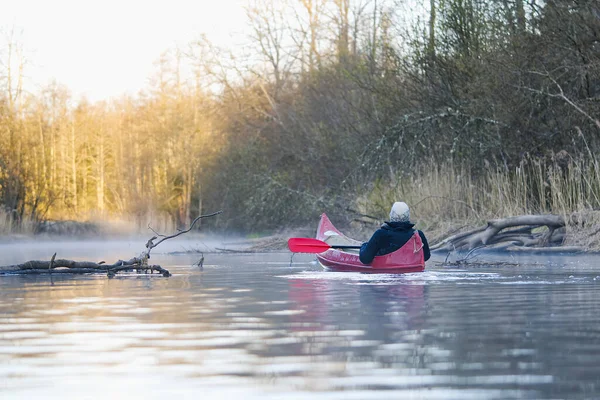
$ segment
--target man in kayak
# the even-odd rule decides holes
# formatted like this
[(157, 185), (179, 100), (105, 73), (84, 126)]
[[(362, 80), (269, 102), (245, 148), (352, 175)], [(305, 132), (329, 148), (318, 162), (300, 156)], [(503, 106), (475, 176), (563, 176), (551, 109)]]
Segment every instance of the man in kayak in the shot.
[(362, 244), (359, 255), (360, 261), (364, 264), (369, 264), (373, 261), (374, 257), (391, 253), (401, 248), (404, 244), (408, 242), (417, 231), (423, 244), (424, 260), (427, 261), (430, 257), (430, 252), (427, 240), (422, 231), (413, 229), (414, 224), (410, 223), (410, 210), (406, 203), (402, 202), (395, 202), (392, 207), (389, 215), (390, 221), (383, 224), (372, 236), (369, 241)]

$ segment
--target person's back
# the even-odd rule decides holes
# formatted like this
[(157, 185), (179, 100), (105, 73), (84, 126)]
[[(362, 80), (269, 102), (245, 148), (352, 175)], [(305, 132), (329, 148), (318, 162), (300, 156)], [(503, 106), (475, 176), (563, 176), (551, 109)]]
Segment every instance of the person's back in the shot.
[(413, 229), (414, 224), (410, 223), (410, 212), (408, 206), (403, 202), (396, 202), (392, 207), (390, 214), (390, 221), (383, 224), (373, 235), (370, 240), (362, 245), (360, 251), (360, 259), (363, 264), (369, 264), (373, 261), (374, 257), (391, 253), (399, 249), (410, 240), (415, 233), (418, 233), (423, 244), (424, 261), (427, 261), (430, 257), (430, 252), (427, 240), (422, 231)]

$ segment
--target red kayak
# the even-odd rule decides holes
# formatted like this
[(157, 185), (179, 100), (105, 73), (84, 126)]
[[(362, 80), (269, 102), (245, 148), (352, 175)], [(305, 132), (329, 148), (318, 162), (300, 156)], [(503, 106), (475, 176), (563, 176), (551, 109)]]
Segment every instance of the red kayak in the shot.
[(392, 253), (381, 256), (376, 256), (371, 264), (365, 265), (359, 260), (358, 250), (345, 249), (343, 250), (334, 248), (338, 245), (345, 246), (358, 246), (362, 243), (347, 237), (340, 232), (330, 221), (326, 214), (322, 214), (317, 230), (316, 239), (323, 241), (332, 246), (332, 247), (323, 252), (316, 255), (318, 261), (325, 269), (333, 271), (346, 271), (380, 273), (398, 273), (421, 272), (425, 269), (424, 254), (422, 249), (423, 245), (419, 234), (415, 232), (412, 238), (400, 249)]

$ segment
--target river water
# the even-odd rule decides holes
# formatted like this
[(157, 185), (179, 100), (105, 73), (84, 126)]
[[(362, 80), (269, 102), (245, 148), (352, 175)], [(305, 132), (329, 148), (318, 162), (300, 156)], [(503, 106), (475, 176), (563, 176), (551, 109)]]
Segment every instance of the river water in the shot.
[[(173, 276), (120, 274), (112, 280), (104, 276), (0, 276), (0, 397), (4, 399), (163, 399), (173, 395), (185, 399), (357, 399), (600, 399), (600, 272), (597, 256), (510, 258), (519, 265), (498, 265), (490, 255), (488, 264), (453, 268), (442, 265), (443, 257), (429, 260), (426, 272), (401, 275), (373, 275), (322, 271), (311, 255), (295, 255), (292, 260), (289, 253), (247, 254), (206, 254), (203, 270), (193, 265), (200, 257), (196, 254), (155, 254), (151, 260), (170, 270)], [(6, 243), (0, 245), (0, 265), (47, 258), (58, 249), (60, 258), (114, 261), (136, 255), (145, 241)], [(172, 250), (195, 247), (192, 242), (173, 241)]]

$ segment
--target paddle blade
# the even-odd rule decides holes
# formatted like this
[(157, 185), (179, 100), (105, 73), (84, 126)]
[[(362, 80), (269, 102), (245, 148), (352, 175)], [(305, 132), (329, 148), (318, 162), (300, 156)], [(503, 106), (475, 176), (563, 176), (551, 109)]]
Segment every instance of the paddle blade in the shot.
[(332, 246), (322, 241), (317, 239), (307, 238), (290, 238), (288, 241), (288, 246), (291, 252), (298, 253), (321, 253), (327, 250)]

